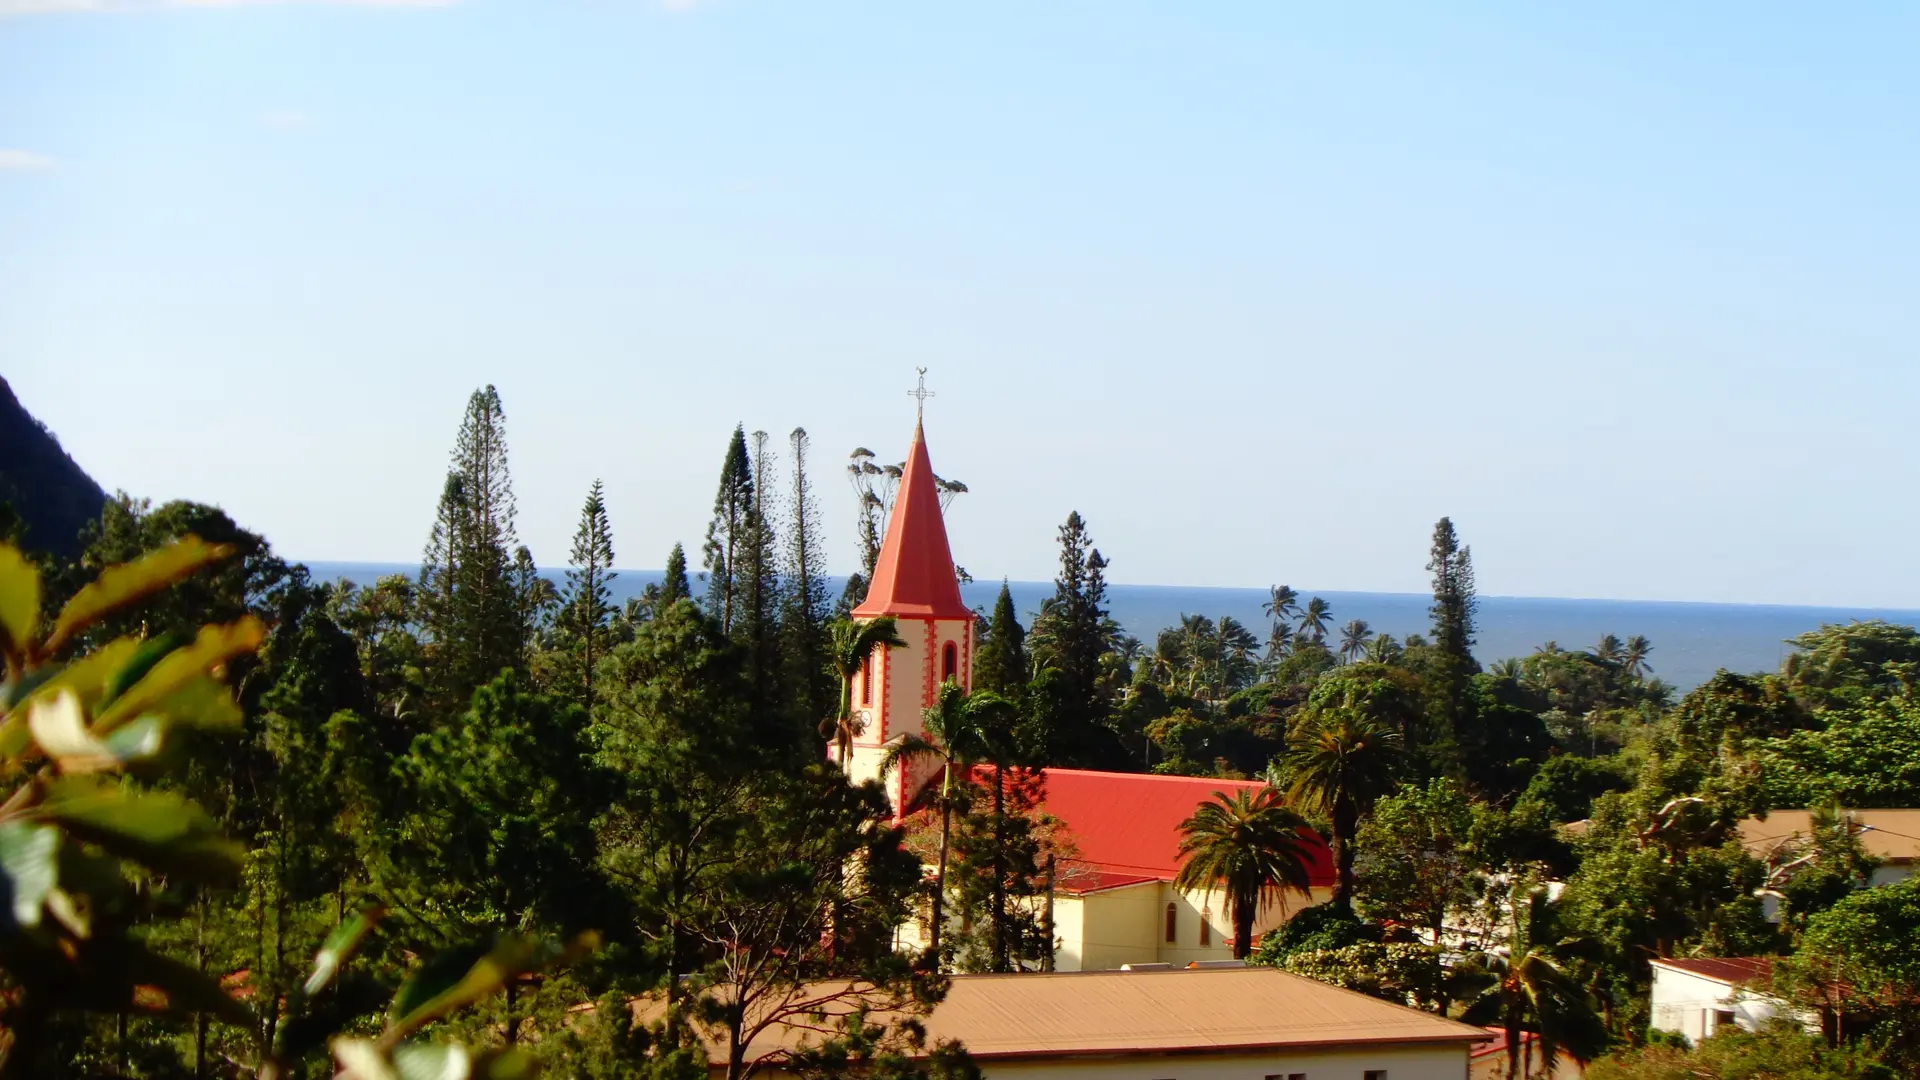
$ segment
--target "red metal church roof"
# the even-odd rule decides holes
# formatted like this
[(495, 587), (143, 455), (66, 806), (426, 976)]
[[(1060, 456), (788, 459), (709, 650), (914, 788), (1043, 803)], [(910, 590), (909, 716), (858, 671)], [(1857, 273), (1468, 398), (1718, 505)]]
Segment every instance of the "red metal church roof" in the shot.
[(974, 615), (961, 598), (932, 469), (921, 425), (917, 424), (908, 458), (866, 598), (851, 614), (858, 619), (886, 615), (904, 618), (971, 619)]
[[(1046, 769), (1042, 811), (1062, 821), (1077, 851), (1076, 866), (1062, 871), (1063, 882), (1071, 891), (1084, 892), (1150, 880), (1172, 881), (1179, 869), (1180, 824), (1217, 792), (1232, 793), (1264, 786), (1257, 782), (1146, 774), (1128, 774), (1085, 770)], [(1334, 874), (1330, 853), (1317, 834), (1308, 834), (1310, 883), (1323, 887), (1333, 884)]]

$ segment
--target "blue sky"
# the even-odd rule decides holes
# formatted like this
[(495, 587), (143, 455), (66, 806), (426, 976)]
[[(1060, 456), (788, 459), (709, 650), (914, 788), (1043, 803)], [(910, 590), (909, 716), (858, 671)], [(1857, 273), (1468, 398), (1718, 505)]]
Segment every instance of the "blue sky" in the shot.
[(542, 563), (561, 563), (586, 486), (605, 478), (622, 565), (657, 566), (675, 539), (698, 545), (729, 429), (808, 430), (837, 570), (852, 563), (851, 497), (837, 471), (854, 444), (904, 456), (915, 365), (931, 368), (927, 432), (937, 468), (972, 487), (950, 514), (956, 554), (977, 576), (1049, 577), (1055, 526), (1077, 507), (1124, 582), (1420, 591), (1430, 524), (1449, 513), (1473, 547), (1485, 593), (1920, 607), (1913, 407), (1920, 398), (1920, 142), (1915, 135), (1917, 7), (1692, 4), (838, 3), (821, 0), (554, 0), (439, 5), (95, 2), (0, 0), (0, 375), (109, 489), (217, 502), (295, 558), (401, 560), (418, 555), (466, 393), (495, 382), (507, 406), (522, 534)]

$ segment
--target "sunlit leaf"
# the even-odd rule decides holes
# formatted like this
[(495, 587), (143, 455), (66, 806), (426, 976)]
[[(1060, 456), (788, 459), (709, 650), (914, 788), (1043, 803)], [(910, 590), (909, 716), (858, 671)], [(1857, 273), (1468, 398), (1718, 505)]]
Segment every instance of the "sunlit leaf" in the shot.
[(207, 543), (196, 536), (189, 535), (162, 549), (125, 564), (107, 568), (90, 584), (84, 587), (67, 602), (56, 619), (43, 651), (51, 655), (72, 636), (112, 611), (150, 596), (190, 576), (202, 568), (230, 557), (235, 550), (231, 545)]
[(371, 1040), (341, 1037), (334, 1040), (331, 1044), (332, 1053), (341, 1070), (335, 1080), (400, 1080), (399, 1076), (379, 1047)]
[(403, 1043), (393, 1048), (392, 1059), (402, 1080), (467, 1080), (472, 1074), (473, 1057), (464, 1046), (418, 1043)]
[[(192, 685), (210, 669), (231, 659), (257, 650), (264, 637), (264, 628), (260, 621), (249, 616), (223, 626), (203, 626), (192, 644), (175, 650), (165, 656), (139, 681), (120, 695), (96, 717), (95, 733), (103, 734), (147, 710), (168, 712), (168, 697)], [(192, 722), (192, 716), (181, 716), (182, 722)]]
[(586, 932), (563, 947), (554, 943), (515, 937), (502, 939), (483, 955), (476, 956), (475, 946), (457, 950), (432, 959), (399, 991), (394, 1004), (387, 1038), (403, 1038), (418, 1028), (498, 990), (509, 980), (526, 972), (568, 963), (598, 946), (599, 936)]
[(23, 665), (34, 650), (34, 639), (40, 618), (41, 582), (39, 573), (18, 550), (10, 545), (0, 545), (0, 651)]
[(148, 714), (130, 722), (100, 740), (118, 764), (127, 765), (151, 760), (159, 755), (164, 748), (169, 724), (166, 718)]
[(210, 675), (202, 675), (190, 681), (164, 698), (156, 707), (172, 722), (199, 730), (235, 729), (242, 725), (245, 717), (227, 685)]
[(91, 709), (101, 703), (114, 674), (138, 654), (142, 646), (138, 638), (124, 637), (109, 643), (62, 667), (48, 667), (49, 677), (31, 689), (19, 692), (13, 700), (17, 703), (32, 695), (47, 696), (65, 690), (71, 690), (81, 698), (83, 704)]
[(63, 691), (50, 698), (38, 698), (29, 705), (28, 728), (41, 751), (53, 760), (63, 773), (95, 772), (113, 768), (119, 763), (111, 748), (94, 737), (89, 730), (78, 697), (70, 691)]
[(39, 925), (46, 899), (58, 884), (59, 831), (51, 826), (14, 822), (0, 825), (0, 874), (4, 874), (11, 900), (11, 919), (17, 926), (28, 928)]
[(304, 985), (304, 993), (310, 997), (320, 992), (332, 981), (346, 961), (352, 957), (384, 914), (384, 909), (373, 906), (333, 930), (316, 954), (312, 972)]
[(75, 837), (158, 872), (225, 880), (238, 874), (245, 849), (222, 836), (214, 822), (197, 806), (174, 793), (129, 791), (84, 777), (64, 776), (49, 783), (46, 797), (34, 812), (63, 826)]
[(142, 679), (166, 655), (190, 642), (191, 638), (175, 631), (139, 643), (135, 652), (114, 670), (103, 685), (97, 705), (102, 706), (108, 704)]
[[(393, 1000), (390, 1013), (391, 1029), (409, 1033), (437, 1016), (425, 1015), (426, 1008), (450, 997), (456, 989), (467, 985), (473, 992), (466, 1000), (475, 1000), (504, 984), (506, 963), (515, 961), (514, 953), (531, 951), (531, 943), (511, 938), (490, 950), (483, 943), (472, 943), (442, 950), (428, 957), (403, 984)], [(465, 1002), (460, 1002), (441, 1009), (442, 1014)], [(492, 981), (484, 985), (476, 981), (482, 977)]]

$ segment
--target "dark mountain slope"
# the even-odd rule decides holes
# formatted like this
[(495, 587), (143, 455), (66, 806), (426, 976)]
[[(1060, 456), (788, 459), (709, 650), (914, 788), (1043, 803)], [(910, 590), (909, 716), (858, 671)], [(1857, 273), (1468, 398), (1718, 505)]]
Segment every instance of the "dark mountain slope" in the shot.
[[(20, 404), (4, 377), (0, 377), (0, 503), (7, 503), (25, 524), (24, 546), (68, 555), (76, 552), (78, 534), (84, 523), (98, 518), (106, 497), (101, 487), (63, 451), (56, 437)], [(0, 526), (10, 516), (0, 507)]]

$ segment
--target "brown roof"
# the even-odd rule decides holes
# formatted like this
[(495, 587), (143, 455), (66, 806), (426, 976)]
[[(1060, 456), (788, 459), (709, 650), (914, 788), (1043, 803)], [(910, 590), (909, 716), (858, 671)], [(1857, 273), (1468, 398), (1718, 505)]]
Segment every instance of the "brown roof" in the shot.
[[(1845, 810), (1862, 829), (1858, 837), (1867, 853), (1889, 863), (1907, 863), (1920, 859), (1920, 809)], [(1744, 846), (1755, 855), (1762, 856), (1781, 843), (1808, 839), (1811, 835), (1811, 812), (1807, 810), (1775, 810), (1764, 819), (1750, 817), (1738, 825)]]
[(1684, 972), (1732, 985), (1766, 981), (1770, 977), (1773, 959), (1765, 957), (1748, 958), (1714, 958), (1658, 959), (1651, 961), (1654, 965)]
[[(923, 1022), (930, 1041), (959, 1039), (974, 1058), (1035, 1058), (1118, 1053), (1225, 1052), (1287, 1047), (1337, 1047), (1390, 1043), (1476, 1043), (1487, 1038), (1486, 1031), (1272, 968), (1255, 967), (953, 976), (947, 996)], [(750, 1047), (750, 1058), (761, 1058), (782, 1044), (790, 1048), (817, 1039), (824, 1026), (791, 1027)]]

